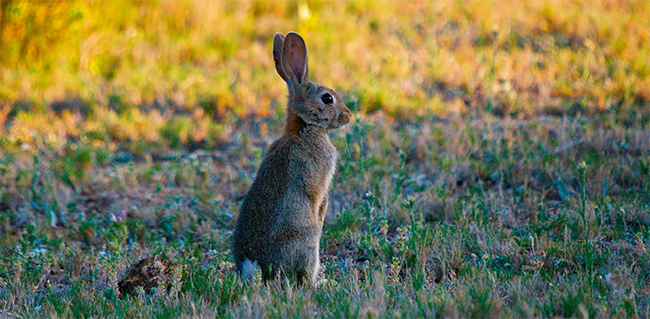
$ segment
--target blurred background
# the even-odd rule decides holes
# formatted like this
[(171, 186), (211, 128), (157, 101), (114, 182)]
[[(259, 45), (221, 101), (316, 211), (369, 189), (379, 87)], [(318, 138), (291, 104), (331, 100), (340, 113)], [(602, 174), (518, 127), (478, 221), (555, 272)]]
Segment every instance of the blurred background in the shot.
[(282, 117), (287, 86), (275, 72), (271, 54), (273, 33), (295, 30), (305, 37), (309, 53), (312, 79), (338, 90), (358, 116), (379, 113), (403, 121), (462, 116), (526, 117), (606, 114), (627, 125), (646, 124), (650, 121), (650, 2), (641, 0), (511, 1), (170, 1), (35, 1), (1, 0), (0, 47), (0, 143), (4, 148), (61, 147), (71, 140), (112, 147), (123, 146), (138, 154), (155, 147), (216, 148), (228, 125), (249, 118)]

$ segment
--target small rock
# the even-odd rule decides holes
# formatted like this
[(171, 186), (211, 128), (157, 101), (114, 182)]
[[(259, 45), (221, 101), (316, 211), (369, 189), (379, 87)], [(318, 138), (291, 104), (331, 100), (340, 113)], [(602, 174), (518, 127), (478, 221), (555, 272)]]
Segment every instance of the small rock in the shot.
[(118, 283), (119, 297), (121, 298), (128, 294), (135, 294), (137, 291), (137, 287), (143, 287), (146, 294), (152, 294), (153, 288), (159, 288), (161, 283), (166, 285), (168, 291), (170, 290), (175, 270), (179, 269), (180, 266), (169, 260), (156, 256), (143, 259), (130, 267), (124, 279)]

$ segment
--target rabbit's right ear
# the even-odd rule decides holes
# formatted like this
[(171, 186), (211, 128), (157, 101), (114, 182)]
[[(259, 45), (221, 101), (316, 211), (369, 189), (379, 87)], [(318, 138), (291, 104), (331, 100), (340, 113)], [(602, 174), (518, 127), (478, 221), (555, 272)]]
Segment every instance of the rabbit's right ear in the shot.
[(303, 84), (308, 81), (308, 66), (307, 51), (305, 43), (301, 36), (295, 32), (289, 32), (284, 40), (281, 58), (282, 68), (287, 78), (289, 86), (295, 88)]
[(288, 79), (282, 67), (282, 53), (284, 41), (284, 37), (281, 33), (276, 33), (273, 40), (273, 57), (275, 65), (276, 70), (285, 82), (288, 82)]

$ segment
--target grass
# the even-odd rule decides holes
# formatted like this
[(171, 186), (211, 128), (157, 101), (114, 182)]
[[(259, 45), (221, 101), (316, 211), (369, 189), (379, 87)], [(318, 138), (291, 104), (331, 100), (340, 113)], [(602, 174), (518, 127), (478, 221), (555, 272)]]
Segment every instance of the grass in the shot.
[[(41, 2), (3, 1), (0, 76), (0, 315), (22, 317), (648, 317), (650, 304), (650, 175), (648, 3), (644, 1), (503, 2), (440, 2), (435, 4), (361, 1), (337, 2), (163, 2)], [(273, 69), (270, 52), (272, 33), (294, 29), (306, 37), (313, 76), (343, 93), (357, 119), (345, 129), (330, 134), (341, 156), (331, 191), (321, 248), (326, 283), (316, 288), (242, 282), (235, 276), (229, 248), (239, 205), (269, 144), (281, 133), (285, 88)], [(131, 264), (156, 253), (183, 265), (183, 276), (171, 292), (117, 299), (116, 285)]]
[[(93, 160), (81, 180), (70, 185), (58, 159), (44, 154), (5, 153), (3, 157), (2, 224), (3, 311), (24, 316), (233, 316), (322, 316), (345, 317), (372, 316), (582, 316), (646, 316), (650, 259), (647, 248), (649, 237), (650, 178), (641, 163), (650, 159), (647, 130), (614, 127), (604, 130), (596, 120), (546, 118), (527, 121), (496, 119), (479, 122), (467, 119), (406, 123), (380, 117), (359, 119), (348, 129), (333, 134), (333, 141), (341, 151), (340, 167), (331, 193), (332, 209), (327, 219), (322, 242), (326, 284), (315, 289), (242, 284), (234, 274), (228, 247), (237, 209), (270, 140), (259, 123), (250, 123), (232, 131), (232, 142), (218, 152), (182, 152), (168, 158), (139, 160), (110, 155), (104, 164), (97, 164), (95, 150), (86, 151)], [(119, 301), (114, 294), (115, 285), (131, 263), (153, 254), (163, 255), (185, 266), (178, 296), (143, 296)], [(271, 132), (278, 132), (282, 123), (265, 120)], [(110, 216), (123, 210), (127, 213), (124, 221), (113, 221)], [(73, 157), (73, 161), (86, 161), (86, 155)], [(589, 139), (581, 143), (574, 143), (588, 134)]]

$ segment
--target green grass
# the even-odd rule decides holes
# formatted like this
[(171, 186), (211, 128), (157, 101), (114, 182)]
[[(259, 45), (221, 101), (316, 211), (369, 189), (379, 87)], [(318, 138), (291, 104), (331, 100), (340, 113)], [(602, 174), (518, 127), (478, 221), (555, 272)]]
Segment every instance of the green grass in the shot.
[[(68, 317), (111, 316), (175, 317), (179, 316), (364, 317), (468, 316), (475, 317), (514, 316), (647, 316), (650, 257), (646, 248), (650, 241), (650, 179), (645, 165), (650, 157), (648, 131), (617, 126), (604, 128), (607, 122), (587, 118), (561, 119), (546, 118), (528, 121), (494, 119), (442, 121), (431, 119), (417, 123), (398, 122), (379, 118), (357, 120), (347, 129), (333, 133), (333, 142), (341, 151), (340, 167), (331, 192), (332, 208), (326, 220), (322, 244), (325, 284), (315, 289), (242, 283), (235, 276), (229, 251), (230, 237), (242, 195), (247, 191), (266, 145), (271, 141), (262, 125), (249, 123), (231, 131), (232, 141), (221, 150), (171, 153), (165, 158), (140, 160), (110, 153), (103, 163), (97, 161), (101, 149), (78, 150), (82, 154), (61, 158), (51, 154), (4, 153), (1, 158), (2, 180), (2, 277), (0, 293), (3, 311), (22, 316)], [(185, 266), (179, 294), (116, 299), (114, 289), (130, 264), (153, 253), (165, 256)], [(65, 172), (89, 160), (85, 174), (69, 181)], [(111, 221), (110, 214), (116, 214), (125, 209), (128, 218), (119, 222)], [(263, 120), (270, 132), (278, 132), (281, 123)]]
[[(78, 1), (44, 2), (2, 1), (0, 80), (0, 317), (345, 317), (649, 317), (650, 300), (650, 132), (649, 11), (648, 1), (507, 2), (501, 1), (414, 3), (362, 1), (327, 3), (312, 1), (230, 2), (92, 2)], [(316, 288), (257, 283), (243, 284), (234, 273), (230, 247), (232, 231), (243, 198), (266, 151), (282, 131), (286, 88), (274, 71), (271, 56), (271, 36), (277, 31), (298, 30), (307, 41), (313, 78), (340, 91), (357, 117), (348, 127), (330, 134), (341, 156), (333, 184), (321, 243), (324, 283)], [(183, 266), (183, 275), (170, 294), (139, 295), (118, 300), (115, 288), (131, 263), (158, 254)], [(126, 213), (121, 222), (110, 217)]]

